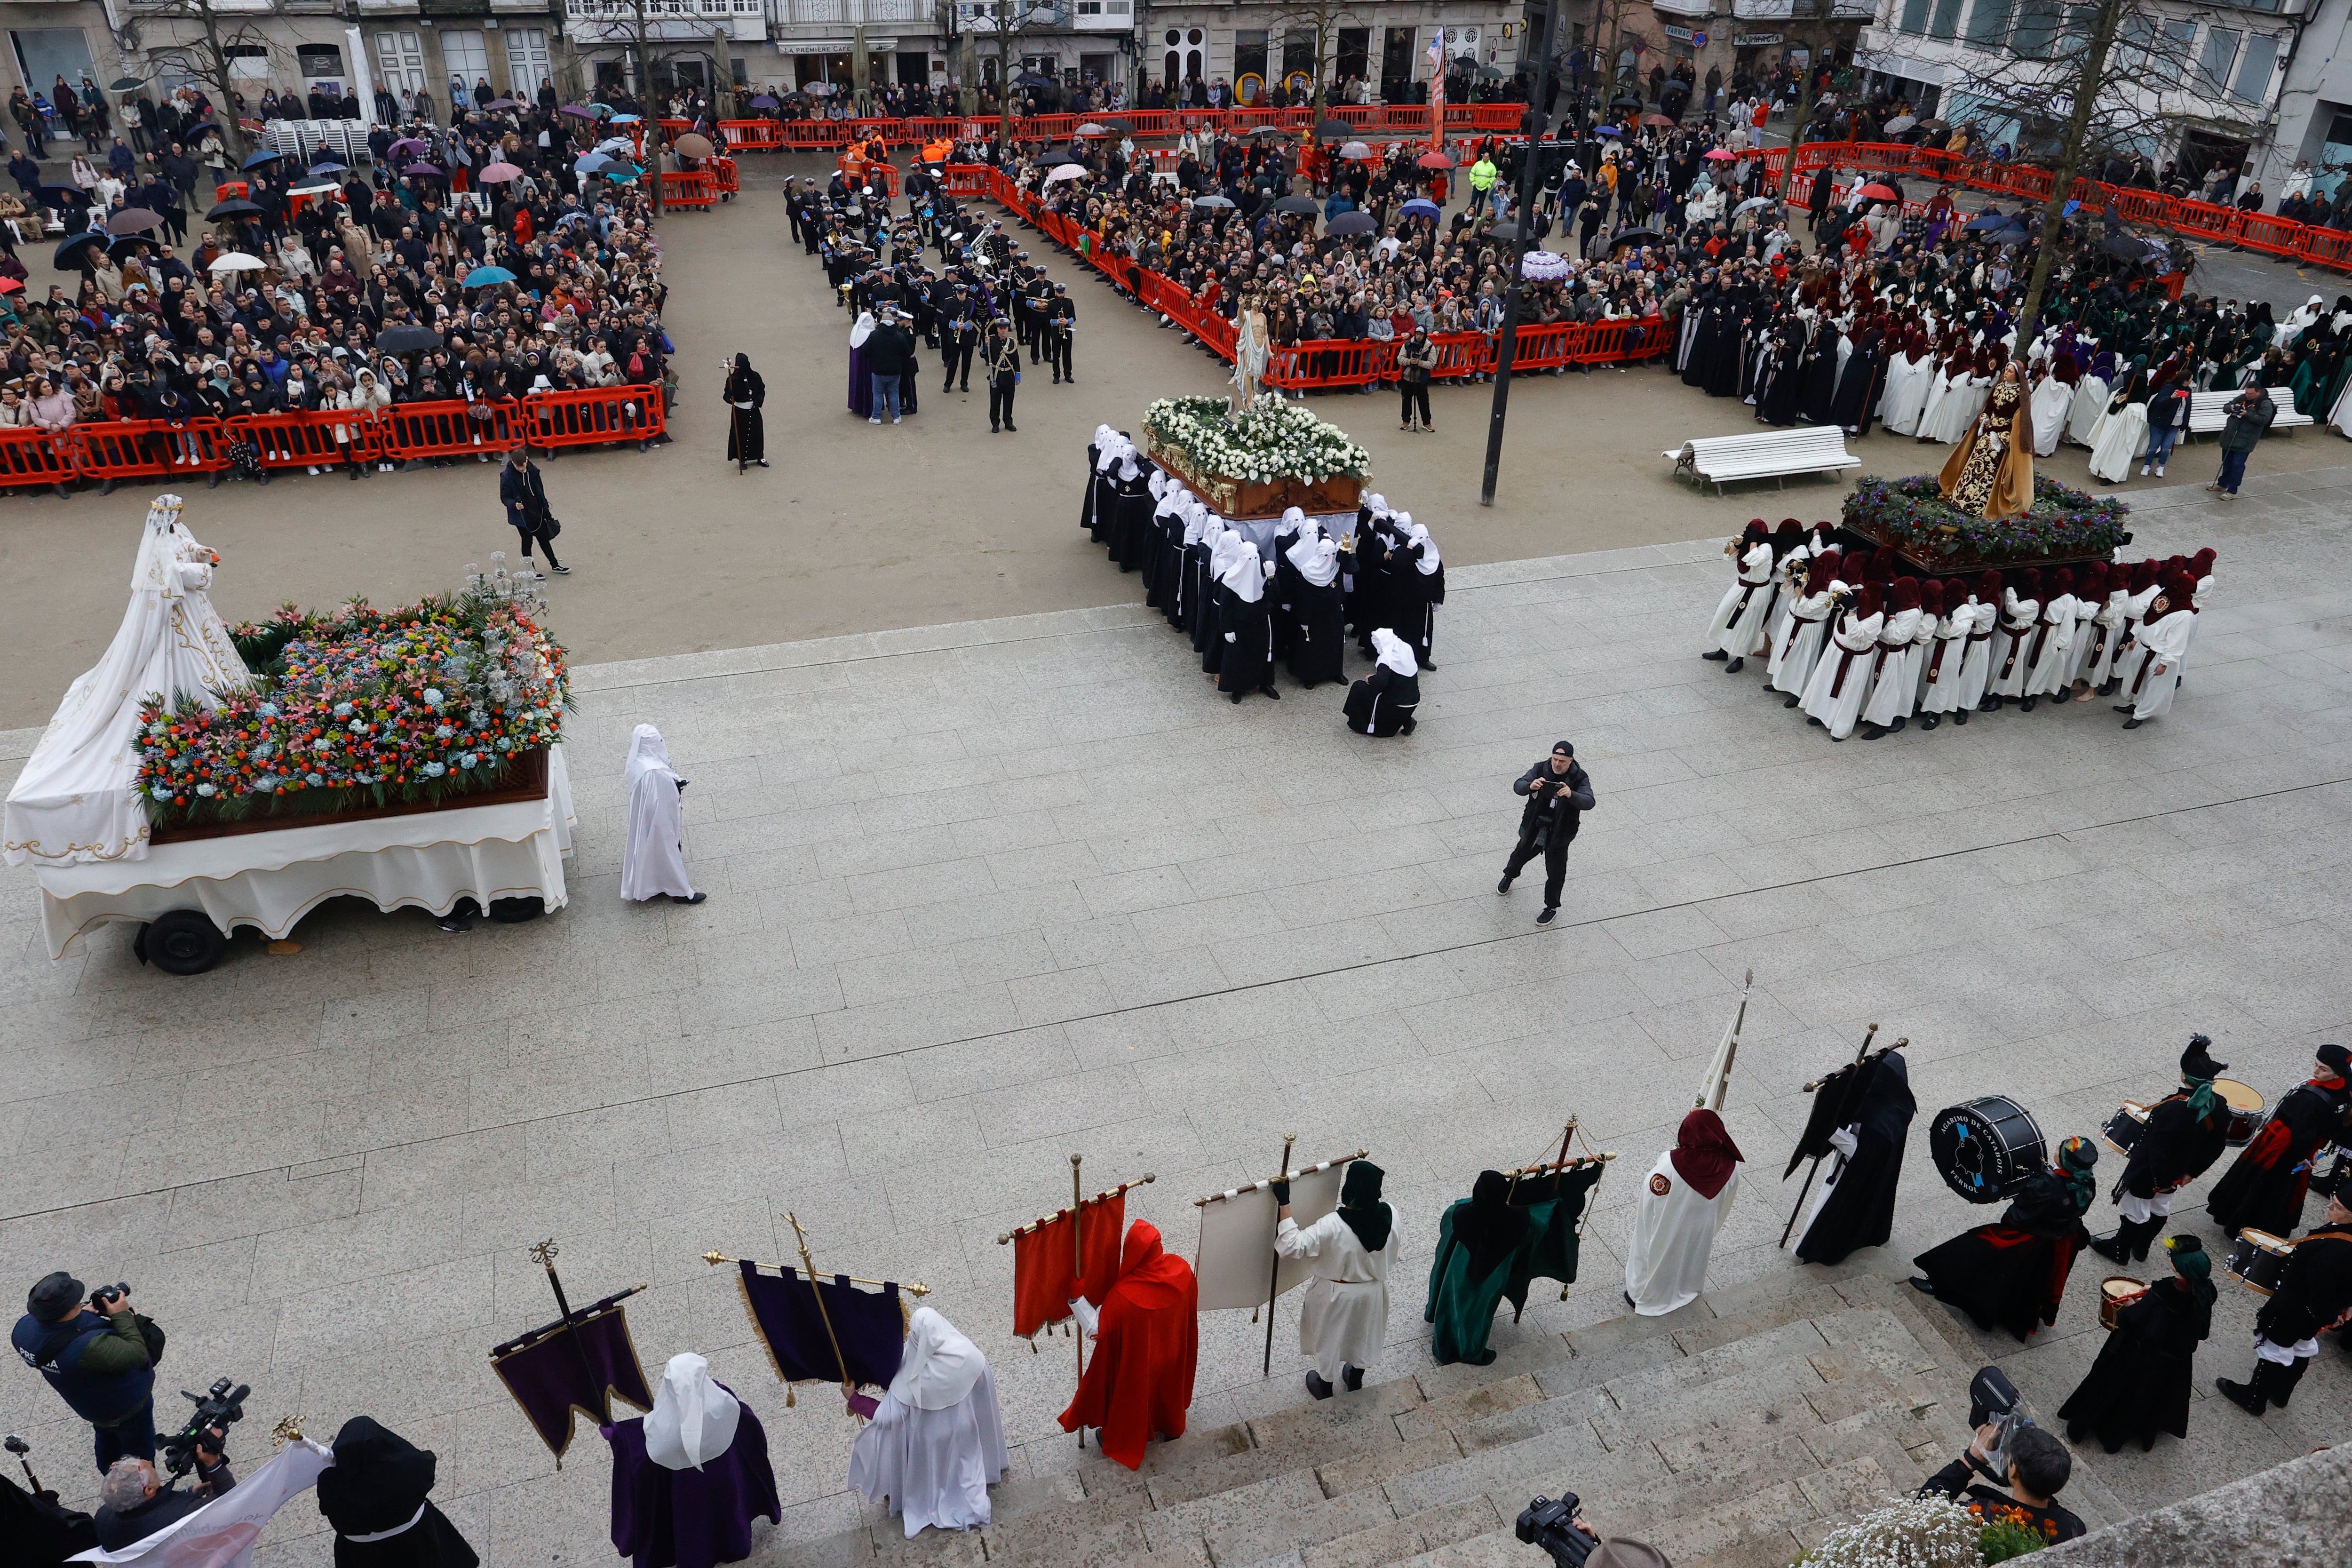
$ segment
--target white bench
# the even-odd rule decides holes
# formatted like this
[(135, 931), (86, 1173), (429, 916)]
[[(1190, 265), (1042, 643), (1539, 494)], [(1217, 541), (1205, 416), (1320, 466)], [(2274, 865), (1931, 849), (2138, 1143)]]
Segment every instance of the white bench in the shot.
[(1809, 426), (1725, 437), (1695, 438), (1677, 450), (1668, 450), (1661, 454), (1674, 463), (1676, 475), (1687, 472), (1697, 481), (1715, 483), (1720, 496), (1724, 483), (1770, 477), (1780, 482), (1790, 474), (1826, 473), (1833, 476), (1843, 469), (1861, 465), (1862, 460), (1846, 452), (1843, 430), (1832, 426)]
[[(2190, 436), (2221, 432), (2226, 424), (2225, 406), (2238, 396), (2240, 388), (2191, 393), (2189, 416), (2186, 429)], [(2266, 389), (2277, 410), (2270, 428), (2271, 433), (2313, 425), (2313, 417), (2295, 411), (2291, 388), (2276, 386)]]

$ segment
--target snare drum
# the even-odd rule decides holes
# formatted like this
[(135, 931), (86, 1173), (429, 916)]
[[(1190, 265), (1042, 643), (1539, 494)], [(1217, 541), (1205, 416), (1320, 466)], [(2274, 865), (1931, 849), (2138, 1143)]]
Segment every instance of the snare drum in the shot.
[(2101, 1283), (2101, 1303), (2099, 1312), (2099, 1321), (2102, 1328), (2111, 1331), (2116, 1327), (2117, 1318), (2122, 1309), (2143, 1297), (2149, 1288), (2147, 1282), (2128, 1277), (2106, 1277)]
[(2271, 1295), (2281, 1281), (2293, 1249), (2292, 1244), (2272, 1234), (2251, 1228), (2242, 1230), (2232, 1247), (2227, 1267), (2230, 1272), (2241, 1279), (2249, 1288), (2265, 1296)]
[(2242, 1147), (2249, 1143), (2267, 1118), (2266, 1101), (2263, 1096), (2250, 1086), (2236, 1080), (2217, 1078), (2212, 1083), (2213, 1089), (2227, 1104), (2230, 1110), (2230, 1129), (2226, 1141), (2231, 1147)]
[(1972, 1203), (1991, 1204), (2009, 1196), (2048, 1163), (2045, 1142), (2037, 1122), (2024, 1108), (2006, 1097), (1990, 1095), (1939, 1111), (1930, 1128), (1930, 1152), (1939, 1173), (1954, 1191)]
[(2352, 1203), (2352, 1151), (2340, 1143), (2315, 1153), (2309, 1181), (2309, 1192), (2323, 1198), (2333, 1197), (2340, 1194)]
[(2128, 1156), (2145, 1132), (2148, 1113), (2147, 1107), (2126, 1100), (2117, 1113), (2105, 1123), (2102, 1130), (2103, 1141), (2118, 1152)]

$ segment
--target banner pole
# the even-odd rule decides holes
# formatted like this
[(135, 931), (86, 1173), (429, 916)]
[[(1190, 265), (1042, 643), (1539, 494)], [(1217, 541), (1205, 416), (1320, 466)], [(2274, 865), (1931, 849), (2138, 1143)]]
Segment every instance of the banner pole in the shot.
[[(1798, 1218), (1824, 1155), (1816, 1155), (1808, 1169), (1804, 1183), (1801, 1184), (1796, 1205), (1784, 1228), (1779, 1246), (1785, 1247)], [(1880, 1026), (1874, 1023), (1869, 1025), (1864, 1040), (1852, 1065), (1857, 1069), (1868, 1053), (1872, 1040)], [(1817, 1082), (1813, 1087), (1817, 1090), (1822, 1085)]]
[(796, 1240), (820, 1317), (835, 1356), (844, 1385), (850, 1385), (852, 1381), (835, 1330), (831, 1323), (803, 1230), (792, 1211), (787, 1211), (787, 1217), (795, 1233)]
[(542, 1266), (558, 1304), (562, 1324), (573, 1344), (586, 1379), (588, 1390), (596, 1401), (600, 1425), (609, 1424), (611, 1417), (608, 1397), (579, 1333), (554, 1265), (559, 1249), (553, 1239), (548, 1238), (530, 1248), (530, 1256)]
[[(1274, 1334), (1275, 1306), (1278, 1299), (1279, 1271), (1281, 1255), (1278, 1249), (1273, 1249), (1266, 1311), (1266, 1333), (1261, 1377), (1270, 1377), (1271, 1351)], [(1289, 1157), (1297, 1134), (1294, 1131), (1285, 1133), (1280, 1180), (1286, 1183), (1289, 1180)], [(1277, 1204), (1277, 1217), (1276, 1223), (1276, 1240), (1279, 1236), (1279, 1207)]]
[[(1074, 1152), (1069, 1157), (1073, 1182), (1072, 1222), (1074, 1256), (1073, 1287), (1078, 1299), (1084, 1300), (1083, 1204), (1081, 1173), (1082, 1154)], [(1085, 1372), (1084, 1346), (1087, 1336), (1083, 1321), (1077, 1320), (1074, 1308), (1072, 1331), (1076, 1346), (1078, 1385), (1082, 1389)], [(1082, 1421), (1076, 1431), (1079, 1451), (1086, 1449), (1085, 1427)]]

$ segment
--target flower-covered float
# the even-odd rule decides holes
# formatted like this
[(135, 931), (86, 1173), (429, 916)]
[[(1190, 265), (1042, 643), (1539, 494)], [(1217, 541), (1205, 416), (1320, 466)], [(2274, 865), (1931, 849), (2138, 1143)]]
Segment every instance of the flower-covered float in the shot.
[(1159, 467), (1184, 484), (1228, 521), (1276, 517), (1294, 505), (1310, 516), (1355, 512), (1370, 467), (1370, 453), (1342, 430), (1275, 394), (1265, 394), (1236, 413), (1223, 396), (1190, 396), (1158, 400), (1148, 406), (1144, 421), (1149, 455)]
[(35, 867), (52, 956), (103, 923), (137, 923), (132, 952), (171, 973), (195, 973), (217, 964), (239, 925), (278, 940), (325, 900), (356, 896), (384, 910), (415, 906), (446, 917), (469, 904), (511, 920), (562, 906), (572, 815), (561, 738), (570, 687), (563, 651), (545, 629), (534, 575), (470, 570), (461, 590), (388, 611), (354, 600), (325, 613), (288, 607), (264, 622), (226, 626), (207, 595), (218, 559), (181, 525), (181, 498), (165, 495), (151, 509), (125, 616), (102, 660), (71, 687), (6, 799), (5, 858)]
[(1945, 574), (1992, 568), (2061, 565), (2108, 560), (2133, 537), (2125, 525), (2129, 507), (2117, 497), (2094, 497), (2036, 475), (2033, 507), (2021, 515), (1990, 520), (1961, 510), (1942, 498), (1935, 474), (1892, 479), (1865, 475), (1844, 503), (1842, 523), (1844, 530), (1874, 546), (1891, 547), (1926, 574)]

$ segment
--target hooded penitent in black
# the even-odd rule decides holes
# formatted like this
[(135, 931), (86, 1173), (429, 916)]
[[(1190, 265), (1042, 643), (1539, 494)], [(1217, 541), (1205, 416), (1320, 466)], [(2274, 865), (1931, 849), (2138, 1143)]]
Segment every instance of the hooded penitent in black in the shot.
[(1798, 1245), (1797, 1255), (1803, 1261), (1836, 1265), (1856, 1249), (1884, 1245), (1888, 1240), (1909, 1126), (1916, 1108), (1907, 1082), (1907, 1067), (1900, 1052), (1888, 1051), (1873, 1065), (1853, 1127), (1856, 1147)]

